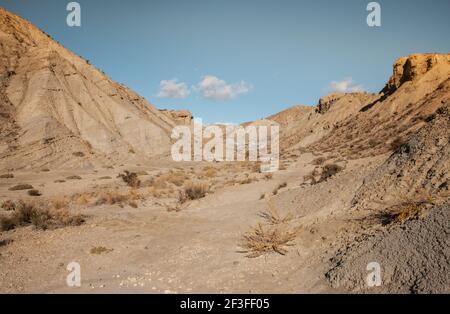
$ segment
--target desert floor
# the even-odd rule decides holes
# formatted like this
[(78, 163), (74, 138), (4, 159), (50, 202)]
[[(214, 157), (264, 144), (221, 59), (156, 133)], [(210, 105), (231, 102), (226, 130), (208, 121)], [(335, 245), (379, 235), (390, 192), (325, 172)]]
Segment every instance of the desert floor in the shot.
[[(203, 198), (185, 203), (181, 209), (173, 210), (171, 196), (141, 197), (133, 207), (126, 204), (92, 204), (89, 198), (82, 201), (71, 198), (75, 209), (70, 209), (86, 216), (84, 225), (43, 231), (30, 226), (15, 229), (1, 234), (0, 261), (0, 292), (16, 292), (75, 293), (79, 292), (168, 293), (203, 293), (207, 292), (236, 293), (333, 292), (324, 275), (330, 269), (329, 260), (335, 253), (355, 232), (363, 227), (357, 220), (358, 213), (349, 214), (350, 203), (355, 191), (361, 184), (360, 179), (383, 159), (376, 158), (345, 162), (345, 170), (329, 180), (318, 185), (304, 184), (302, 178), (315, 167), (310, 162), (316, 157), (308, 153), (287, 162), (288, 167), (268, 179), (261, 174), (245, 174), (238, 164), (214, 164), (216, 173), (208, 175), (207, 180), (217, 182), (213, 191)], [(38, 198), (57, 199), (65, 195), (79, 195), (97, 189), (128, 189), (117, 175), (124, 169), (141, 172), (140, 180), (170, 171), (174, 167), (193, 178), (202, 176), (211, 166), (205, 163), (186, 165), (155, 161), (150, 165), (125, 165), (117, 169), (104, 169), (79, 173), (50, 171), (14, 173), (14, 178), (0, 181), (0, 195), (2, 199), (27, 198), (25, 191), (9, 191), (8, 187), (25, 182), (39, 189), (43, 195)], [(260, 214), (268, 208), (268, 199), (276, 206), (281, 217), (289, 215), (291, 219), (282, 227), (296, 232), (295, 240), (287, 245), (285, 255), (274, 252), (250, 259), (240, 246), (244, 235), (259, 223), (268, 224)], [(66, 268), (72, 261), (81, 265), (82, 286), (78, 288), (67, 287), (66, 279), (69, 272)], [(256, 182), (226, 181), (240, 175), (258, 178)], [(78, 175), (81, 179), (55, 182), (72, 175)], [(146, 193), (150, 188), (154, 194), (155, 188), (141, 187), (136, 193)]]

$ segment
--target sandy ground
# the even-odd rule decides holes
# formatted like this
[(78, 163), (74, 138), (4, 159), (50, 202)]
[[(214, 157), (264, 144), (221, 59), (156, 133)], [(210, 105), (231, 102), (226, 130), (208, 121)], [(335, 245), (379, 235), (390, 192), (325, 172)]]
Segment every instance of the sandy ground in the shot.
[[(1, 233), (1, 239), (4, 243), (0, 248), (0, 292), (55, 292), (74, 293), (78, 292), (203, 293), (207, 292), (264, 293), (329, 292), (334, 291), (324, 276), (330, 267), (329, 260), (340, 246), (346, 234), (359, 227), (348, 220), (346, 211), (356, 190), (360, 186), (359, 178), (380, 160), (353, 161), (347, 165), (346, 170), (328, 182), (313, 186), (304, 184), (301, 178), (313, 168), (310, 163), (314, 156), (305, 153), (286, 170), (276, 173), (272, 180), (264, 180), (249, 184), (228, 186), (221, 188), (199, 200), (192, 201), (180, 212), (170, 212), (158, 201), (143, 201), (137, 208), (106, 205), (81, 207), (79, 211), (88, 217), (85, 225), (49, 231), (40, 231), (27, 227)], [(267, 207), (267, 202), (261, 199), (262, 194), (269, 193), (282, 182), (288, 183), (272, 200), (283, 213), (291, 213), (294, 219), (289, 223), (300, 229), (293, 246), (285, 256), (274, 253), (255, 258), (247, 258), (239, 246), (243, 234), (263, 219), (258, 214)], [(96, 173), (81, 173), (83, 179), (56, 184), (52, 182), (64, 177), (72, 173), (31, 173), (17, 174), (15, 178), (0, 184), (1, 198), (26, 193), (6, 191), (8, 187), (18, 182), (27, 182), (39, 188), (44, 194), (54, 195), (91, 189), (101, 184), (93, 179), (109, 175), (114, 179), (119, 170), (103, 169)], [(67, 265), (74, 261), (80, 263), (82, 276), (82, 287), (70, 288), (66, 285)], [(103, 247), (109, 250), (101, 254), (91, 254), (91, 248)], [(355, 185), (345, 184), (350, 181)]]

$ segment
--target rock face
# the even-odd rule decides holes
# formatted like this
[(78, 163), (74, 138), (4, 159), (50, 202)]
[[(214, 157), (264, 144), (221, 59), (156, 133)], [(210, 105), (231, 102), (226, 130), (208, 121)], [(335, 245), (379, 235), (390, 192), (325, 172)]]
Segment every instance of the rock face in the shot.
[(172, 120), (178, 125), (189, 125), (192, 123), (193, 117), (192, 113), (190, 111), (184, 110), (167, 110), (163, 109), (159, 111), (161, 112), (167, 116)]
[(411, 81), (415, 81), (421, 78), (425, 74), (431, 70), (435, 65), (446, 63), (450, 63), (450, 55), (436, 54), (415, 54), (406, 57), (400, 58), (394, 65), (393, 75), (391, 77), (382, 92), (385, 94), (390, 94), (396, 91), (400, 86), (406, 82)]
[[(64, 166), (76, 166), (119, 161), (131, 158), (155, 156), (167, 153), (170, 149), (170, 132), (175, 123), (172, 119), (158, 110), (144, 99), (124, 86), (114, 82), (103, 73), (78, 56), (64, 48), (28, 22), (23, 19), (0, 8), (0, 118), (2, 123), (0, 138), (0, 169), (7, 168), (39, 167), (43, 165)], [(86, 157), (80, 159), (75, 156), (77, 152), (82, 152)]]

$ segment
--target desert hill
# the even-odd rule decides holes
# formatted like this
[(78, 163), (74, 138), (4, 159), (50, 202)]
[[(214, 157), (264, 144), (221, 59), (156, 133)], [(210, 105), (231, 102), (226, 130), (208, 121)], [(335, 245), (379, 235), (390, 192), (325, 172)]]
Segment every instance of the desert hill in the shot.
[(64, 48), (25, 20), (0, 8), (0, 109), (1, 117), (0, 168), (14, 168), (52, 166), (80, 166), (80, 160), (87, 168), (93, 163), (107, 163), (146, 156), (154, 156), (167, 153), (170, 148), (170, 132), (175, 123), (173, 117), (158, 110), (144, 99), (124, 86), (114, 82), (103, 73), (81, 58)]

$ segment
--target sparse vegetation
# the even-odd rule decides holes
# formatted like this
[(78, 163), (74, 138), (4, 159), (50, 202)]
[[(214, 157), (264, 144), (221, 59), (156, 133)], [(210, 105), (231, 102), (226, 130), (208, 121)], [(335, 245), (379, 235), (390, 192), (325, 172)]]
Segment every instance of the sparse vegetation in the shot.
[(293, 218), (291, 214), (287, 214), (286, 216), (281, 216), (277, 207), (274, 205), (272, 200), (267, 200), (268, 210), (260, 213), (260, 216), (266, 220), (270, 225), (284, 224), (290, 222)]
[(82, 179), (81, 177), (77, 175), (72, 175), (74, 176), (69, 176), (65, 178), (68, 180), (82, 180)]
[(0, 175), (0, 179), (10, 179), (14, 178), (14, 175), (12, 174), (2, 174), (4, 175)]
[(189, 200), (193, 200), (200, 199), (206, 196), (207, 192), (209, 191), (209, 187), (204, 183), (197, 183), (189, 182), (184, 188), (184, 190), (180, 192), (179, 199), (180, 203), (183, 203)]
[(105, 247), (101, 246), (97, 246), (99, 247), (94, 247), (90, 250), (90, 254), (96, 255), (107, 254), (113, 251), (113, 249), (109, 249)]
[(86, 155), (82, 152), (73, 152), (73, 156), (78, 157), (83, 157)]
[(285, 225), (278, 225), (265, 227), (260, 223), (250, 231), (243, 235), (243, 242), (240, 246), (245, 250), (241, 252), (246, 253), (248, 258), (255, 258), (265, 254), (275, 252), (284, 255), (288, 253), (287, 247), (293, 245), (292, 241), (294, 241), (296, 237), (296, 232), (288, 230)]
[(14, 191), (29, 190), (33, 189), (33, 186), (29, 184), (19, 184), (14, 186), (8, 189), (11, 191)]
[(322, 169), (321, 177), (320, 178), (318, 182), (318, 183), (323, 182), (334, 176), (343, 170), (343, 167), (340, 166), (336, 164), (326, 164)]
[(38, 197), (36, 196), (40, 196), (42, 195), (39, 190), (33, 189), (28, 191), (28, 195)]
[(77, 226), (84, 223), (84, 218), (80, 215), (72, 215), (67, 209), (61, 210), (50, 210), (43, 208), (45, 204), (38, 205), (21, 201), (16, 204), (16, 207), (11, 215), (7, 216), (0, 216), (0, 227), (1, 231), (6, 231), (25, 226), (32, 225), (37, 229), (45, 230), (61, 228), (67, 226)]
[(274, 252), (283, 255), (288, 253), (287, 247), (292, 246), (297, 234), (297, 229), (289, 228), (289, 223), (293, 218), (291, 214), (287, 214), (286, 216), (281, 216), (279, 211), (270, 199), (268, 201), (268, 210), (260, 213), (260, 216), (265, 219), (267, 226), (265, 226), (261, 223), (254, 227), (248, 232), (244, 234), (242, 243), (239, 246), (245, 250), (240, 252), (247, 253), (247, 258), (255, 258), (265, 254), (272, 253)]
[(138, 178), (138, 176), (136, 173), (132, 172), (130, 172), (126, 170), (123, 174), (119, 174), (118, 177), (122, 178), (123, 181), (129, 186), (133, 188), (139, 188), (141, 184), (141, 182)]
[(134, 208), (138, 208), (137, 207), (136, 201), (143, 197), (135, 190), (131, 189), (128, 193), (121, 193), (116, 190), (104, 192), (99, 195), (97, 200), (95, 203), (97, 206), (105, 204), (110, 205), (117, 205), (122, 206), (126, 204)]
[(1, 208), (5, 210), (6, 211), (11, 211), (15, 210), (16, 206), (16, 203), (14, 201), (10, 200), (7, 200), (2, 203)]

